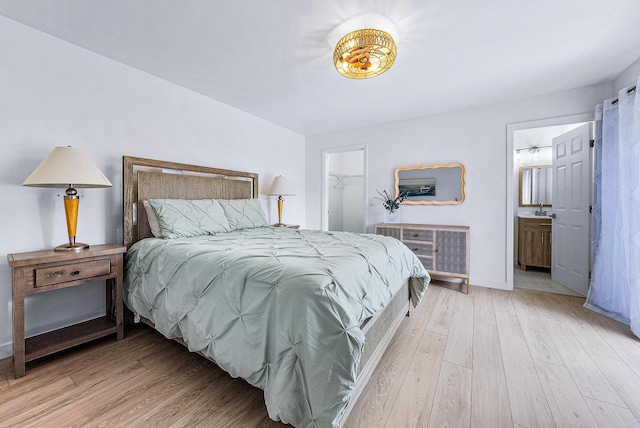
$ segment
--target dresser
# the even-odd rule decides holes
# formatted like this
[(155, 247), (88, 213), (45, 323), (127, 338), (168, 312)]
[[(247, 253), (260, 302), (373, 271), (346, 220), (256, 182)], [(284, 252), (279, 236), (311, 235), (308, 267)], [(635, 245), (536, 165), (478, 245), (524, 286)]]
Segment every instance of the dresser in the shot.
[(455, 226), (401, 223), (396, 224), (386, 223), (375, 224), (375, 233), (396, 238), (404, 243), (407, 247), (413, 251), (431, 275), (450, 277), (463, 279), (466, 285), (466, 293), (469, 291), (469, 248), (470, 243), (469, 236), (470, 228), (466, 226)]
[(534, 266), (547, 268), (551, 268), (551, 253), (552, 249), (551, 238), (552, 220), (548, 217), (518, 217), (518, 260), (522, 270), (526, 270), (527, 266)]

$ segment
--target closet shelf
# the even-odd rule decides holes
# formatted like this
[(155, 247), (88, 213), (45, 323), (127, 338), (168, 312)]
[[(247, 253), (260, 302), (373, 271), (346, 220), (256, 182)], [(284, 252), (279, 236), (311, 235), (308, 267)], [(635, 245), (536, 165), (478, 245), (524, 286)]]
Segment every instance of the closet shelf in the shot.
[(343, 189), (349, 185), (353, 185), (362, 184), (364, 179), (364, 174), (353, 174), (333, 173), (329, 173), (329, 176), (336, 178), (336, 182), (331, 189)]

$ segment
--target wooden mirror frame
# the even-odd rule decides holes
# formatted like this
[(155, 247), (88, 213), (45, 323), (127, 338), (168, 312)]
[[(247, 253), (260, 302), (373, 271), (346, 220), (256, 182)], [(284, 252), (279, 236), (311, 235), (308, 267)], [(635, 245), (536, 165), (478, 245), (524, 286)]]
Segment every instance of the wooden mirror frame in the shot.
[[(519, 181), (518, 204), (519, 207), (539, 207), (540, 204), (524, 204), (522, 200), (523, 192), (522, 188), (523, 182), (523, 170), (543, 169), (547, 169), (551, 170), (552, 165), (526, 165), (519, 168)], [(543, 203), (543, 207), (550, 207), (553, 205), (550, 203)]]
[(395, 168), (395, 196), (399, 196), (399, 172), (401, 171), (425, 169), (452, 168), (461, 168), (461, 175), (460, 179), (461, 183), (461, 195), (460, 200), (435, 201), (424, 201), (406, 200), (402, 202), (402, 204), (411, 205), (453, 205), (462, 204), (466, 198), (465, 193), (465, 168), (463, 164), (459, 163), (453, 163), (449, 164), (443, 164), (425, 165), (402, 167)]

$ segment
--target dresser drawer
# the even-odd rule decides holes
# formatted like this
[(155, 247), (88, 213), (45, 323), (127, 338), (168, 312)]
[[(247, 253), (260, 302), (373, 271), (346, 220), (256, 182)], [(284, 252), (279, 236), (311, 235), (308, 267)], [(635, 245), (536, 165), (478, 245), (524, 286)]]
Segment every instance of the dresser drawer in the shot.
[(422, 241), (433, 242), (433, 230), (411, 229), (407, 228), (403, 230), (403, 241)]
[(34, 269), (34, 287), (36, 288), (54, 285), (71, 281), (111, 274), (111, 267), (110, 260), (97, 260), (95, 261), (77, 263), (65, 265), (59, 265), (51, 267), (38, 268)]
[(380, 235), (392, 237), (397, 239), (400, 240), (401, 235), (401, 231), (402, 229), (395, 227), (380, 227), (376, 226), (375, 233)]
[(434, 248), (432, 243), (412, 242), (405, 242), (405, 244), (412, 252), (418, 256), (428, 256), (432, 257), (434, 252)]
[(433, 257), (429, 257), (419, 256), (418, 258), (422, 263), (426, 270), (431, 271), (435, 270), (434, 259)]
[(520, 223), (523, 227), (532, 228), (543, 228), (547, 227), (547, 228), (552, 226), (552, 219), (548, 217), (534, 218), (525, 218), (519, 217)]

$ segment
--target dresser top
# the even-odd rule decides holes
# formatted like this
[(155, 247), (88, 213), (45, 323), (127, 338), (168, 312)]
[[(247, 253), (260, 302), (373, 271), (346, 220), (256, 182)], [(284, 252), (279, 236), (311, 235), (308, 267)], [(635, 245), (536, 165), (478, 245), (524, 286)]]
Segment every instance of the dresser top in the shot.
[(379, 223), (374, 226), (377, 227), (402, 228), (427, 229), (434, 229), (447, 230), (445, 229), (454, 230), (469, 230), (470, 228), (469, 226), (449, 225), (422, 224), (408, 223)]

